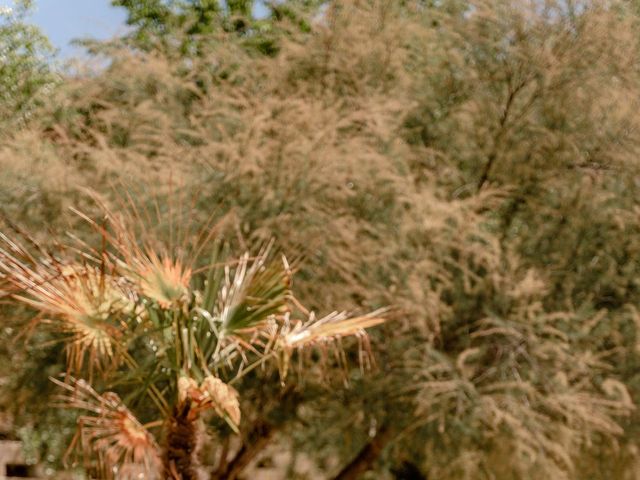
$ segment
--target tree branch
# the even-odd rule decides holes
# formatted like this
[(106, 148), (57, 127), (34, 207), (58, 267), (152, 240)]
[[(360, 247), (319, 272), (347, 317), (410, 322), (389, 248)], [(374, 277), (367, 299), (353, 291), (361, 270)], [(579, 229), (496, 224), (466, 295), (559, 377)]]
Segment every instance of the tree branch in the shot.
[(395, 436), (394, 432), (385, 424), (377, 433), (360, 451), (353, 460), (342, 469), (332, 480), (356, 480), (367, 471), (371, 468), (371, 466), (377, 459), (382, 451), (386, 446)]
[(273, 425), (265, 422), (257, 422), (254, 426), (249, 434), (247, 439), (233, 458), (228, 462), (223, 461), (217, 471), (210, 476), (211, 480), (236, 480), (238, 477), (249, 464), (265, 447), (269, 445), (276, 431)]

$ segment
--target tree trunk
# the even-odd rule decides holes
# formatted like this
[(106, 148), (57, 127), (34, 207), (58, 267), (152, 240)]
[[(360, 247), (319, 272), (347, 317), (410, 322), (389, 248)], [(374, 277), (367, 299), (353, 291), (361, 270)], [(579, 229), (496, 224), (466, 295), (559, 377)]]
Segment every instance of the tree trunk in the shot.
[[(262, 418), (258, 418), (249, 429), (238, 452), (228, 462), (224, 450), (218, 468), (210, 475), (210, 480), (236, 480), (246, 468), (270, 443), (275, 435), (282, 427), (283, 423), (275, 424), (265, 419), (269, 414)], [(281, 390), (278, 396), (274, 401), (275, 405), (273, 409), (265, 407), (265, 412), (280, 418), (286, 416), (286, 412), (293, 412), (302, 399), (294, 384), (290, 384), (285, 389)]]
[(173, 414), (169, 420), (163, 462), (164, 480), (197, 480), (197, 460), (195, 455), (197, 446), (197, 419), (190, 415), (190, 402), (186, 401), (182, 405), (174, 407)]
[(212, 474), (211, 480), (236, 480), (237, 478), (254, 458), (269, 444), (275, 432), (275, 428), (268, 424), (262, 422), (254, 426), (247, 439), (235, 456), (227, 463), (223, 462), (220, 469)]
[(371, 466), (377, 459), (384, 448), (394, 436), (393, 432), (388, 426), (384, 425), (377, 433), (360, 451), (352, 461), (348, 464), (335, 476), (333, 480), (356, 480), (367, 471), (371, 468)]

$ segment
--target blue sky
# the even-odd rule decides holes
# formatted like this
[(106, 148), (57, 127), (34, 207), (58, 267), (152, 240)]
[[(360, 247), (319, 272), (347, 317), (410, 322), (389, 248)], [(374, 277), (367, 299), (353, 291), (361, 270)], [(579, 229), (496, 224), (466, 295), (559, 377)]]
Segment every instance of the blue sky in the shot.
[(36, 0), (36, 7), (31, 19), (34, 24), (38, 25), (49, 38), (53, 45), (60, 50), (60, 55), (65, 58), (78, 53), (77, 49), (69, 44), (72, 39), (77, 38), (90, 37), (100, 39), (106, 39), (126, 31), (126, 13), (124, 9), (111, 7), (109, 0)]
[[(59, 49), (62, 58), (68, 58), (81, 52), (70, 44), (71, 39), (89, 37), (99, 39), (107, 39), (126, 31), (125, 19), (127, 14), (124, 9), (111, 7), (110, 0), (35, 0), (36, 8), (31, 20), (34, 24), (38, 25), (49, 38), (53, 45)], [(0, 7), (13, 5), (13, 0), (0, 0)], [(257, 15), (263, 9), (258, 8)]]

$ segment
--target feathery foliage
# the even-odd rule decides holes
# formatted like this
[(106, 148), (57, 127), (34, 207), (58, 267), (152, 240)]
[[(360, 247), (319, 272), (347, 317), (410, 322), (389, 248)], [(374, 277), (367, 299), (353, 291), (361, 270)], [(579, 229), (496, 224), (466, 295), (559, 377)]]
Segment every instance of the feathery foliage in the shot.
[[(238, 261), (209, 271), (205, 262), (157, 244), (143, 235), (118, 232), (118, 219), (110, 217), (109, 256), (95, 251), (49, 282), (60, 292), (94, 290), (89, 271), (128, 279), (112, 288), (126, 292), (121, 306), (160, 332), (173, 322), (166, 312), (199, 308), (197, 330), (171, 339), (210, 354), (231, 351), (234, 376), (270, 355), (275, 365), (252, 369), (232, 386), (231, 367), (205, 365), (228, 389), (212, 380), (199, 357), (184, 356), (180, 347), (165, 351), (170, 375), (159, 370), (146, 377), (176, 391), (211, 415), (237, 426), (234, 390), (238, 388), (242, 417), (237, 438), (232, 429), (189, 430), (189, 410), (176, 411), (172, 430), (213, 440), (198, 454), (219, 478), (235, 478), (270, 444), (310, 458), (327, 477), (353, 478), (369, 470), (372, 478), (387, 478), (409, 468), (434, 478), (631, 478), (638, 469), (638, 312), (638, 177), (639, 19), (634, 1), (492, 0), (309, 2), (292, 0), (271, 6), (271, 17), (232, 29), (228, 11), (202, 16), (210, 27), (190, 32), (196, 2), (177, 6), (165, 22), (140, 13), (145, 2), (128, 2), (134, 40), (101, 46), (113, 62), (98, 75), (66, 79), (47, 104), (0, 148), (0, 194), (8, 224), (48, 224), (54, 235), (36, 231), (36, 242), (46, 248), (67, 228), (88, 238), (87, 225), (65, 212), (70, 204), (97, 220), (104, 212), (87, 202), (76, 185), (90, 184), (104, 195), (111, 212), (120, 210), (109, 185), (136, 179), (141, 201), (178, 183), (195, 193), (192, 211), (197, 223), (225, 217), (229, 251), (208, 265)], [(364, 377), (344, 366), (358, 362), (356, 350), (301, 355), (301, 379), (290, 373), (289, 350), (326, 333), (338, 348), (340, 327), (365, 327), (377, 322), (365, 316), (349, 320), (336, 313), (321, 320), (290, 304), (297, 317), (280, 310), (290, 289), (289, 265), (243, 254), (250, 245), (266, 245), (273, 237), (282, 249), (303, 255), (296, 278), (296, 298), (315, 311), (330, 303), (340, 310), (397, 305), (399, 320), (371, 331), (381, 372)], [(127, 405), (144, 397), (133, 374), (112, 388)], [(327, 394), (317, 373), (324, 362), (324, 375), (348, 378), (354, 388)], [(78, 343), (76, 359), (104, 358), (107, 343)], [(36, 275), (52, 276), (57, 263), (33, 264), (10, 252)], [(130, 369), (125, 363), (98, 362), (95, 369)], [(78, 306), (99, 316), (105, 306), (86, 302)], [(107, 334), (109, 347), (122, 349), (120, 333)], [(86, 338), (66, 323), (64, 338)], [(284, 374), (288, 385), (305, 382), (305, 389), (279, 387)], [(7, 310), (7, 316), (23, 318), (24, 310)], [(141, 370), (154, 366), (133, 355)], [(171, 449), (175, 464), (187, 460)], [(31, 289), (30, 303), (42, 302)], [(220, 335), (206, 336), (212, 324)], [(38, 371), (30, 360), (24, 371)], [(260, 323), (271, 314), (278, 321)]]

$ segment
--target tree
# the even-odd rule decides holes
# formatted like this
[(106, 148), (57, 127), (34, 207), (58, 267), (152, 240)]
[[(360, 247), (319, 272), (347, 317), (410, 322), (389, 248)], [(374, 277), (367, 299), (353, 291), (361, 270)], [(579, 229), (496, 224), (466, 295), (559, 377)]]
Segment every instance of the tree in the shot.
[[(349, 371), (353, 388), (329, 393), (307, 377), (306, 389), (281, 390), (276, 371), (266, 370), (275, 383), (263, 382), (255, 370), (241, 380), (244, 424), (239, 427), (243, 445), (234, 451), (232, 429), (213, 429), (210, 456), (220, 479), (238, 474), (270, 445), (310, 458), (327, 477), (416, 475), (439, 478), (617, 478), (637, 471), (638, 322), (638, 146), (638, 17), (625, 1), (398, 1), (316, 2), (302, 24), (275, 13), (270, 31), (278, 48), (259, 56), (248, 42), (257, 31), (216, 28), (200, 35), (171, 30), (177, 41), (169, 50), (156, 43), (145, 49), (108, 50), (114, 62), (97, 76), (72, 80), (30, 128), (15, 134), (0, 156), (3, 201), (8, 218), (35, 223), (45, 216), (53, 229), (63, 231), (64, 205), (79, 204), (95, 218), (103, 214), (84, 203), (75, 186), (90, 183), (102, 193), (124, 179), (140, 183), (139, 200), (179, 179), (189, 191), (198, 192), (192, 211), (197, 218), (229, 214), (231, 251), (240, 252), (275, 237), (284, 250), (301, 252), (305, 259), (295, 280), (298, 299), (316, 310), (327, 304), (367, 311), (391, 304), (400, 307), (400, 321), (370, 332), (381, 371), (365, 376)], [(55, 355), (23, 364), (29, 376), (43, 378), (37, 367)], [(185, 34), (199, 49), (179, 51)], [(299, 12), (307, 1), (277, 4)], [(38, 231), (38, 242), (44, 245), (57, 236)], [(264, 399), (269, 408), (261, 409), (246, 399)], [(24, 310), (6, 312), (23, 319)]]
[[(319, 348), (325, 360), (332, 349), (341, 363), (347, 361), (339, 343), (343, 337), (355, 336), (359, 339), (361, 362), (368, 362), (368, 345), (365, 329), (382, 323), (381, 311), (353, 318), (336, 311), (320, 319), (300, 305), (291, 293), (292, 267), (283, 256), (280, 264), (269, 260), (271, 245), (263, 246), (254, 257), (246, 253), (234, 262), (220, 256), (225, 249), (218, 243), (210, 260), (204, 264), (199, 256), (217, 230), (208, 228), (174, 248), (160, 244), (155, 238), (142, 234), (130, 223), (141, 221), (137, 209), (128, 219), (107, 211), (108, 227), (90, 221), (109, 247), (97, 250), (86, 245), (69, 258), (63, 249), (54, 254), (38, 248), (33, 254), (2, 233), (4, 247), (0, 249), (0, 266), (11, 297), (39, 312), (31, 328), (49, 328), (65, 346), (68, 370), (61, 380), (51, 378), (64, 392), (57, 396), (61, 405), (84, 412), (78, 419), (79, 430), (73, 442), (97, 459), (101, 478), (137, 478), (140, 473), (179, 480), (197, 479), (200, 421), (210, 411), (237, 431), (241, 419), (240, 394), (233, 386), (269, 361), (277, 361), (281, 383), (287, 381), (294, 352)], [(158, 445), (164, 439), (162, 452)]]
[(57, 82), (57, 77), (51, 69), (51, 59), (53, 50), (46, 37), (35, 27), (25, 22), (32, 5), (33, 1), (27, 0), (16, 1), (15, 8), (5, 7), (0, 10), (0, 116), (5, 127), (11, 127), (28, 119), (33, 109), (43, 93), (51, 89)]
[(216, 0), (113, 0), (112, 5), (125, 8), (128, 12), (127, 23), (134, 28), (129, 38), (133, 45), (144, 50), (157, 50), (172, 51), (177, 49), (184, 56), (203, 54), (203, 45), (226, 35), (236, 35), (243, 39), (243, 43), (248, 49), (267, 55), (274, 55), (278, 50), (278, 44), (292, 30), (309, 31), (308, 15), (315, 13), (324, 2), (320, 0), (313, 0), (277, 2), (262, 2), (265, 9), (269, 12), (266, 18), (255, 18), (253, 12), (257, 2), (253, 0), (234, 0), (223, 2)]

